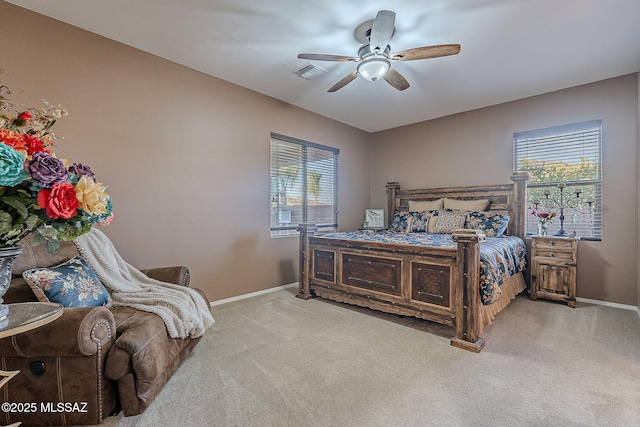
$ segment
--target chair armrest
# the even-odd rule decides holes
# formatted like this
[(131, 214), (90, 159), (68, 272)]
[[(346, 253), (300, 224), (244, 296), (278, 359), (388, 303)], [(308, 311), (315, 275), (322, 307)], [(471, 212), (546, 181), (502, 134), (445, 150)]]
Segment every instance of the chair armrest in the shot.
[(164, 282), (182, 285), (188, 287), (190, 282), (190, 275), (188, 267), (184, 266), (176, 266), (172, 267), (163, 267), (140, 270), (145, 274), (151, 278)]
[(9, 357), (47, 357), (90, 356), (96, 354), (100, 350), (104, 354), (112, 345), (116, 336), (115, 320), (110, 310), (105, 307), (79, 307), (75, 308), (64, 308), (63, 313), (59, 318), (48, 324), (36, 329), (10, 337), (0, 339), (0, 356)]

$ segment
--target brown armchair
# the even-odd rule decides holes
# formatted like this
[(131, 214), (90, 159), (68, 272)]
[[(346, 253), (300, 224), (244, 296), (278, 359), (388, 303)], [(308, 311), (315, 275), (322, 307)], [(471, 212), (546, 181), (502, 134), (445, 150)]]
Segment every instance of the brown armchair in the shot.
[[(174, 339), (170, 337), (160, 316), (126, 307), (80, 307), (65, 308), (61, 317), (42, 327), (16, 336), (0, 339), (0, 370), (20, 370), (19, 374), (6, 384), (0, 392), (0, 401), (14, 403), (36, 403), (37, 412), (1, 412), (0, 425), (20, 421), (25, 425), (61, 425), (98, 424), (106, 417), (122, 409), (125, 416), (138, 415), (144, 411), (198, 342), (199, 338)], [(4, 298), (6, 304), (38, 300), (27, 284), (19, 275), (24, 271), (32, 268), (55, 266), (79, 254), (73, 243), (64, 243), (56, 255), (50, 256), (43, 245), (32, 246), (28, 237), (19, 244), (24, 245), (23, 254), (14, 262), (12, 283)], [(189, 285), (189, 271), (185, 266), (142, 270), (149, 276), (165, 282)], [(62, 407), (62, 411), (52, 410)]]

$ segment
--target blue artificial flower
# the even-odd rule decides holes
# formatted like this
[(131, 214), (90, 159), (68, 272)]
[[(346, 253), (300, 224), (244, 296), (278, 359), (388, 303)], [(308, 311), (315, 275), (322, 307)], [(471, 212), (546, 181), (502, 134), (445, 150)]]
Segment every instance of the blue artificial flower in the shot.
[(10, 187), (14, 186), (28, 178), (28, 176), (24, 168), (25, 156), (10, 146), (0, 142), (0, 185)]

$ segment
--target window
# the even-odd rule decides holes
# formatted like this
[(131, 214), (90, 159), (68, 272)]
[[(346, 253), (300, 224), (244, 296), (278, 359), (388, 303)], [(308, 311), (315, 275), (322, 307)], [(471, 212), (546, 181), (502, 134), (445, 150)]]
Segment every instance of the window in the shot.
[[(514, 171), (528, 171), (531, 177), (527, 191), (527, 203), (530, 213), (537, 206), (544, 212), (553, 211), (558, 215), (549, 226), (549, 236), (561, 229), (559, 217), (562, 209), (564, 217), (563, 228), (568, 234), (575, 231), (580, 238), (599, 240), (602, 236), (602, 165), (601, 161), (602, 135), (602, 124), (600, 120), (586, 122), (518, 133), (514, 134)], [(537, 218), (533, 215), (526, 215), (526, 233), (536, 234)], [(561, 199), (559, 184), (565, 183)]]
[(270, 170), (271, 206), (270, 211), (271, 237), (298, 235), (297, 229), (298, 223), (312, 223), (317, 225), (319, 230), (333, 231), (338, 229), (337, 181), (337, 158), (339, 153), (337, 149), (277, 134), (271, 132), (270, 153)]

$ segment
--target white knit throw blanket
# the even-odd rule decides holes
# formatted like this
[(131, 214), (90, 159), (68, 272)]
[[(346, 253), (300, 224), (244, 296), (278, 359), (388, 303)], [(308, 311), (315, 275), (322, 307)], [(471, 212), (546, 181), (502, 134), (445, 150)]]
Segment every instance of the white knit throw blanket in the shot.
[(81, 236), (75, 240), (76, 247), (85, 260), (95, 272), (110, 293), (114, 306), (125, 306), (156, 314), (162, 318), (167, 328), (169, 335), (173, 338), (198, 337), (203, 335), (206, 329), (214, 323), (210, 310), (205, 300), (196, 290), (180, 285), (163, 282), (150, 278), (143, 273), (127, 263), (122, 259), (107, 236), (94, 226), (91, 231)]

